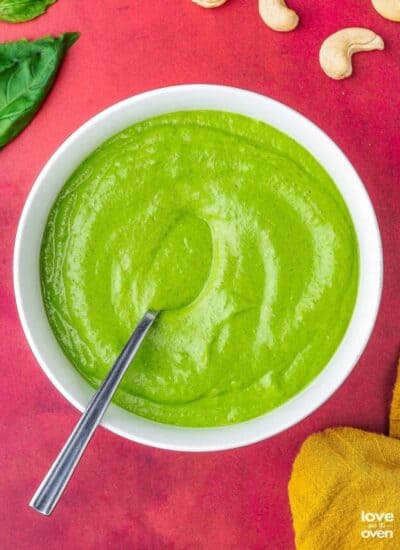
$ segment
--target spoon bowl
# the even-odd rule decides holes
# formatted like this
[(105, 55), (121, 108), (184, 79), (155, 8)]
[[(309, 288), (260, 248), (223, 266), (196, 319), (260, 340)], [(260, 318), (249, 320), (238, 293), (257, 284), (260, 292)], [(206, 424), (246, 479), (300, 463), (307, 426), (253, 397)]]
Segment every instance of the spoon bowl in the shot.
[(383, 266), (381, 240), (376, 217), (367, 193), (358, 175), (345, 155), (324, 132), (303, 116), (284, 105), (267, 97), (244, 90), (221, 86), (201, 85), (190, 85), (159, 89), (132, 97), (113, 106), (88, 121), (62, 144), (40, 173), (25, 204), (17, 234), (14, 259), (14, 286), (19, 315), (26, 337), (37, 360), (56, 388), (76, 407), (82, 411), (94, 393), (93, 389), (73, 367), (63, 353), (52, 332), (43, 307), (38, 266), (41, 242), (49, 211), (65, 181), (88, 154), (113, 134), (135, 123), (150, 117), (181, 110), (210, 109), (230, 111), (263, 121), (286, 133), (306, 148), (320, 163), (334, 180), (348, 207), (356, 230), (360, 254), (360, 273), (357, 299), (351, 322), (337, 351), (318, 377), (300, 393), (280, 407), (271, 412), (243, 423), (215, 428), (185, 428), (162, 424), (134, 415), (111, 403), (102, 421), (102, 425), (125, 438), (156, 447), (184, 451), (211, 451), (240, 447), (272, 436), (294, 425), (315, 410), (335, 392), (352, 370), (366, 345), (374, 325), (381, 297)]

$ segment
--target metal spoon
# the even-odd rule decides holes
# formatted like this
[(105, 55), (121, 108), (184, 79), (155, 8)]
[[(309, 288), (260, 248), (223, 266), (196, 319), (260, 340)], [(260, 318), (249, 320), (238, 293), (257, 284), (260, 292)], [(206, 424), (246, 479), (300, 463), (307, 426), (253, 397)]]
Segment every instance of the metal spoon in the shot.
[(58, 502), (66, 486), (105, 412), (121, 380), (147, 333), (159, 313), (155, 311), (148, 311), (144, 316), (135, 329), (127, 343), (106, 377), (92, 398), (78, 423), (30, 502), (30, 506), (44, 515), (50, 515)]

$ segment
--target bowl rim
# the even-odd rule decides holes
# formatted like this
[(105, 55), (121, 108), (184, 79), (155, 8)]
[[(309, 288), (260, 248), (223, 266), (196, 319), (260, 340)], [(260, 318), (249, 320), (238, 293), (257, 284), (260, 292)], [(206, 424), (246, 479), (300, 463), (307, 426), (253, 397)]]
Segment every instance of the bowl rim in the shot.
[[(295, 425), (316, 410), (339, 388), (357, 363), (367, 344), (375, 324), (381, 299), (383, 280), (383, 252), (378, 222), (370, 199), (363, 183), (347, 157), (325, 132), (307, 118), (281, 102), (255, 92), (228, 86), (205, 84), (186, 84), (155, 89), (135, 95), (114, 104), (92, 117), (72, 133), (55, 151), (37, 176), (24, 205), (16, 234), (13, 265), (14, 290), (18, 313), (28, 343), (37, 361), (54, 386), (78, 410), (83, 411), (94, 391), (68, 362), (57, 344), (46, 317), (47, 331), (42, 322), (44, 309), (41, 294), (35, 297), (38, 273), (34, 274), (35, 284), (31, 284), (26, 274), (33, 269), (34, 259), (26, 260), (30, 255), (29, 242), (42, 236), (44, 224), (35, 221), (34, 211), (42, 208), (39, 203), (52, 173), (68, 168), (71, 173), (82, 160), (101, 143), (124, 127), (157, 114), (145, 114), (153, 111), (160, 113), (202, 108), (231, 111), (264, 121), (293, 137), (317, 159), (331, 176), (345, 200), (353, 220), (360, 248), (360, 277), (357, 298), (350, 324), (338, 349), (319, 375), (306, 387), (284, 404), (268, 413), (238, 424), (209, 428), (186, 428), (162, 424), (136, 416), (112, 403), (101, 423), (103, 427), (127, 439), (158, 448), (179, 451), (216, 451), (242, 447), (273, 436)], [(337, 162), (346, 184), (341, 183), (331, 173), (337, 169), (333, 166), (333, 159)], [(39, 314), (42, 323), (36, 323), (32, 309), (39, 307), (38, 298), (43, 311)], [(62, 185), (57, 184), (48, 210), (43, 205), (43, 212), (48, 212)], [(60, 371), (58, 365), (63, 362), (75, 373)], [(65, 163), (74, 155), (82, 158), (71, 166)], [(106, 134), (100, 138), (94, 137), (101, 126)], [(132, 118), (123, 126), (121, 120), (125, 114)], [(372, 274), (366, 275), (364, 254)], [(59, 361), (56, 365), (48, 359), (51, 354)], [(40, 341), (41, 335), (46, 333), (47, 345)], [(177, 102), (183, 106), (165, 110)], [(216, 107), (196, 107), (202, 103)], [(348, 182), (353, 186), (353, 191), (347, 190)], [(71, 384), (66, 382), (66, 377), (73, 377)], [(349, 332), (356, 342), (349, 341)], [(354, 199), (348, 199), (354, 191)], [(358, 232), (364, 225), (364, 233)], [(53, 348), (55, 343), (58, 353)]]

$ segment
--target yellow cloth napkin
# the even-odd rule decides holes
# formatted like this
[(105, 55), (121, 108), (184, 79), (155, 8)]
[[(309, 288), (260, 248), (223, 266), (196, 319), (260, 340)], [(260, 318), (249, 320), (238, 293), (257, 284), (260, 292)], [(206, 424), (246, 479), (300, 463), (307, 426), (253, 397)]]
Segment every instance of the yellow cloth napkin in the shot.
[[(391, 407), (390, 414), (390, 425), (389, 432), (391, 437), (398, 438), (400, 439), (400, 361), (399, 359), (397, 379), (394, 389)], [(399, 518), (399, 525), (400, 523), (400, 516)]]
[(400, 370), (395, 388), (390, 417), (390, 437), (351, 428), (339, 428), (329, 429), (311, 436), (305, 441), (294, 463), (292, 474), (289, 484), (289, 497), (295, 532), (296, 549), (301, 550), (350, 550), (365, 549), (400, 550), (400, 441), (394, 438), (400, 436)]

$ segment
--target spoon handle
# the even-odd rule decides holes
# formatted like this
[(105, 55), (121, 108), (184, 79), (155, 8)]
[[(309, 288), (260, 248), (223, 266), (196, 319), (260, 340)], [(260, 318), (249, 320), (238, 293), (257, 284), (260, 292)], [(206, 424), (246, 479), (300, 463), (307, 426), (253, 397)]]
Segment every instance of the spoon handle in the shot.
[(100, 422), (124, 374), (156, 317), (158, 312), (148, 311), (140, 321), (124, 348), (104, 380), (92, 398), (81, 418), (30, 502), (30, 506), (44, 515), (50, 515), (61, 496), (96, 428)]

